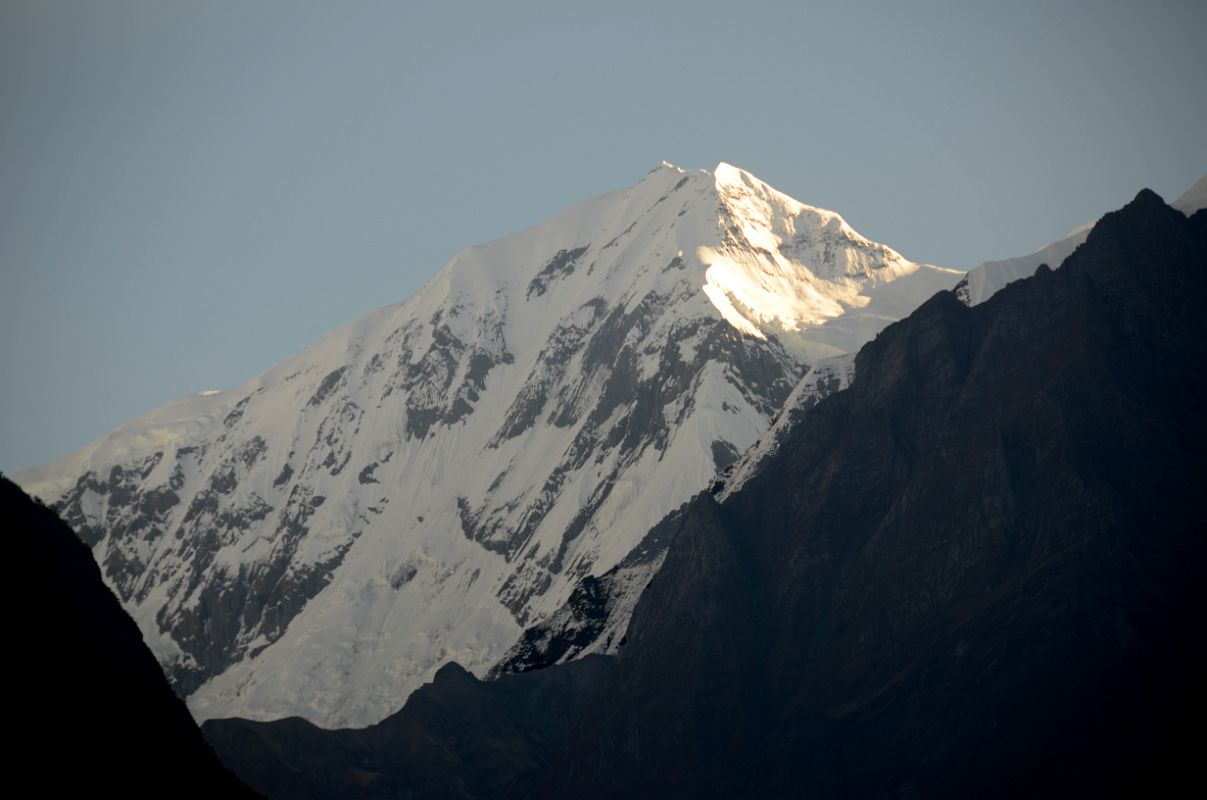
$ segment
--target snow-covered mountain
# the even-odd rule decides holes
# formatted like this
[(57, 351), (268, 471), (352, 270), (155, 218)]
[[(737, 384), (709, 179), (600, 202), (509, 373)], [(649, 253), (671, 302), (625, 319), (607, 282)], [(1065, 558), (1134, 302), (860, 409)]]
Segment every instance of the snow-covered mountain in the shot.
[[(16, 477), (28, 492), (47, 498), (89, 544), (105, 575), (198, 718), (302, 716), (325, 726), (369, 724), (394, 711), (410, 692), (450, 658), (484, 674), (525, 630), (559, 609), (582, 579), (624, 564), (654, 524), (702, 488), (765, 433), (773, 417), (813, 365), (851, 352), (937, 291), (952, 287), (963, 273), (915, 263), (853, 231), (838, 214), (800, 204), (732, 165), (688, 172), (664, 163), (633, 187), (580, 204), (525, 232), (460, 253), (407, 302), (370, 312), (236, 390), (190, 395), (132, 422), (70, 456)], [(613, 634), (595, 649), (616, 646)]]
[[(667, 546), (666, 530), (675, 528), (677, 514), (671, 514), (613, 569), (583, 578), (562, 607), (529, 627), (491, 670), (492, 675), (544, 668), (596, 652), (611, 652), (623, 638), (637, 597), (661, 567)], [(738, 490), (773, 457), (793, 428), (819, 400), (848, 386), (854, 375), (854, 352), (815, 361), (781, 408), (763, 437), (719, 473), (709, 489), (721, 502)], [(953, 288), (965, 305), (979, 305), (1010, 282), (1031, 277), (1042, 263), (1057, 268), (1087, 237), (1093, 223), (1078, 228), (1067, 236), (1025, 256), (980, 264), (965, 274)], [(1207, 175), (1171, 205), (1188, 216), (1207, 205)]]
[[(1055, 269), (1078, 247), (1085, 241), (1096, 221), (1078, 227), (1067, 235), (1028, 255), (997, 261), (984, 262), (971, 269), (956, 288), (957, 296), (967, 305), (973, 306), (983, 302), (1007, 284), (1033, 275), (1041, 264), (1046, 264)], [(1204, 175), (1177, 200), (1169, 205), (1189, 216), (1198, 210), (1207, 206), (1207, 175)]]

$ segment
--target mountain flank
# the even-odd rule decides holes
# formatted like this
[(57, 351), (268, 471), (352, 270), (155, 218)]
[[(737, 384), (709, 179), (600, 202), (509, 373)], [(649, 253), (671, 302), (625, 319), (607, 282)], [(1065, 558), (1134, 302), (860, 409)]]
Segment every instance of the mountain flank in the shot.
[(632, 557), (649, 528), (712, 482), (716, 472), (757, 441), (799, 381), (817, 362), (849, 353), (963, 273), (914, 262), (858, 234), (837, 213), (799, 203), (734, 166), (686, 171), (664, 163), (629, 188), (579, 204), (524, 232), (462, 251), (409, 300), (365, 314), (239, 388), (184, 397), (121, 427), (68, 457), (17, 476), (18, 484), (47, 500), (92, 548), (95, 560), (195, 716), (302, 717), (328, 727), (371, 724), (397, 709), (398, 702), (450, 660), (481, 676), (503, 659), (526, 664), (552, 654), (512, 651), (528, 627), (550, 620), (587, 577), (607, 584), (606, 619), (582, 632), (558, 657), (615, 652), (643, 580), (661, 564), (661, 549)]
[[(315, 797), (429, 794), (409, 776), (443, 776), (429, 796), (600, 797), (985, 797), (1154, 794), (1200, 784), (1207, 641), (1200, 624), (1207, 607), (1207, 514), (1201, 501), (1201, 455), (1207, 443), (1201, 400), (1207, 389), (1207, 212), (1187, 218), (1147, 190), (1122, 210), (1106, 215), (1059, 271), (1043, 268), (971, 309), (943, 291), (859, 351), (851, 385), (809, 406), (738, 489), (699, 494), (674, 516), (663, 567), (643, 591), (613, 665), (577, 683), (590, 662), (549, 667), (484, 683), (450, 666), (382, 725), (409, 732), (405, 740), (367, 742), (364, 732), (308, 730), (304, 745), (337, 756), (315, 768), (294, 748), (296, 724), (211, 720), (203, 730), (228, 765), (265, 792), (284, 774)], [(539, 700), (560, 689), (569, 693), (552, 716)], [(414, 742), (440, 743), (442, 756), (429, 761)]]
[(39, 793), (60, 796), (102, 793), (120, 797), (158, 798), (181, 793), (183, 785), (198, 796), (246, 798), (258, 797), (221, 766), (182, 702), (173, 692), (136, 626), (104, 583), (89, 550), (52, 511), (31, 499), (10, 480), (0, 477), (0, 498), (15, 569), (4, 585), (11, 635), (5, 672), (10, 688), (10, 768), (23, 786), (40, 787)]

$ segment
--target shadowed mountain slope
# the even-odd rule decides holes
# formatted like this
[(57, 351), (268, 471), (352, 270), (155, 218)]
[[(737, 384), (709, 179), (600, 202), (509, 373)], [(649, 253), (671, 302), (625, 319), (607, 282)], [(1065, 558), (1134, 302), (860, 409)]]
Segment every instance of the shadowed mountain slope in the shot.
[(173, 692), (136, 626), (104, 583), (89, 550), (53, 512), (33, 501), (11, 482), (0, 477), (0, 496), (9, 542), (15, 546), (12, 575), (4, 582), (11, 635), (5, 674), (13, 693), (8, 720), (17, 749), (9, 752), (11, 768), (50, 796), (99, 793), (122, 797), (161, 797), (181, 794), (183, 786), (203, 797), (256, 797), (220, 766), (181, 700)]
[[(852, 385), (808, 408), (752, 477), (722, 501), (701, 493), (676, 515), (664, 564), (638, 602), (613, 668), (575, 686), (563, 665), (483, 684), (460, 674), (461, 696), (482, 698), (468, 710), (444, 703), (441, 681), (419, 690), (387, 725), (409, 729), (407, 742), (433, 742), (441, 729), (461, 732), (444, 741), (442, 796), (708, 797), (981, 797), (1158, 792), (1184, 782), (1199, 786), (1207, 648), (1201, 622), (1207, 609), (1207, 518), (1201, 498), (1201, 465), (1207, 434), (1200, 403), (1207, 392), (1207, 213), (1188, 219), (1145, 190), (1123, 210), (1106, 215), (1061, 269), (1012, 284), (973, 309), (943, 291), (859, 351)], [(301, 770), (295, 782), (317, 787), (318, 773), (292, 750), (291, 723), (255, 725), (235, 720), (207, 722), (205, 734), (234, 769), (267, 790), (266, 776)], [(372, 752), (371, 760), (394, 770), (389, 795), (427, 794), (405, 776), (425, 762), (395, 741)], [(356, 758), (344, 757), (320, 770), (334, 797), (366, 776)], [(537, 710), (544, 691), (570, 686), (560, 716)], [(311, 731), (325, 753), (338, 751), (358, 734)], [(250, 728), (263, 743), (263, 759), (249, 765), (243, 742)], [(437, 727), (422, 710), (436, 705), (448, 711)], [(500, 745), (484, 748), (481, 730)], [(498, 765), (515, 770), (504, 782)]]

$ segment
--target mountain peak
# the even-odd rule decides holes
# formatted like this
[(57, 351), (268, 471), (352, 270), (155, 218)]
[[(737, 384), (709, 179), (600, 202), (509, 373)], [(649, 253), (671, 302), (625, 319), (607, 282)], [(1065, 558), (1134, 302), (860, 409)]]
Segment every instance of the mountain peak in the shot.
[[(635, 185), (578, 204), (525, 231), (460, 252), (414, 298), (365, 315), (237, 390), (183, 399), (129, 424), (87, 449), (21, 478), (30, 490), (49, 497), (86, 539), (153, 648), (198, 716), (303, 716), (325, 725), (372, 723), (453, 657), (475, 673), (487, 671), (529, 623), (554, 613), (579, 581), (621, 565), (657, 520), (710, 484), (717, 470), (758, 439), (806, 369), (820, 358), (851, 352), (933, 293), (953, 286), (960, 274), (914, 263), (852, 231), (837, 214), (804, 205), (733, 165), (687, 171), (664, 161)], [(652, 552), (630, 574), (635, 582), (661, 556)]]
[(1166, 204), (1163, 198), (1150, 188), (1142, 188), (1137, 194), (1132, 202), (1133, 204), (1148, 205), (1155, 207), (1158, 206), (1164, 207)]
[(649, 171), (647, 174), (653, 174), (662, 171), (669, 171), (681, 174), (688, 171), (671, 163), (663, 159), (659, 164)]
[(716, 187), (721, 194), (749, 193), (768, 198), (772, 198), (794, 209), (810, 207), (776, 189), (747, 170), (726, 162), (718, 162), (712, 173)]
[(752, 180), (761, 183), (757, 178), (747, 171), (741, 168), (727, 162), (721, 161), (714, 168), (713, 173), (718, 182), (731, 183), (747, 182)]

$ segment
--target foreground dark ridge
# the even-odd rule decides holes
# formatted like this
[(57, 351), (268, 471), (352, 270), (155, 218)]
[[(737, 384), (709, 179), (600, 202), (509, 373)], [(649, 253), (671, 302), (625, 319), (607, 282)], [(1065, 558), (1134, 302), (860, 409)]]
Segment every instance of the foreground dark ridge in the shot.
[(203, 740), (183, 702), (176, 697), (137, 628), (104, 583), (89, 550), (51, 510), (34, 502), (11, 481), (0, 477), (0, 496), (8, 539), (14, 547), (12, 575), (5, 581), (11, 630), (5, 674), (12, 696), (6, 721), (14, 738), (7, 753), (12, 777), (44, 796), (187, 797), (256, 797), (225, 770)]
[(211, 721), (203, 730), (226, 762), (250, 783), (278, 797), (522, 797), (1050, 796), (1151, 793), (1199, 783), (1207, 649), (1201, 624), (1207, 601), (1201, 458), (1207, 438), (1200, 402), (1207, 389), (1207, 213), (1187, 219), (1146, 190), (1124, 209), (1106, 216), (1058, 272), (1044, 269), (971, 310), (943, 292), (860, 351), (853, 385), (807, 412), (763, 469), (723, 504), (701, 494), (680, 512), (665, 565), (641, 597), (620, 656), (481, 682), (452, 665), (410, 698), (401, 712), (366, 731), (323, 731), (301, 722)]

